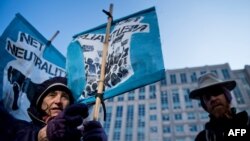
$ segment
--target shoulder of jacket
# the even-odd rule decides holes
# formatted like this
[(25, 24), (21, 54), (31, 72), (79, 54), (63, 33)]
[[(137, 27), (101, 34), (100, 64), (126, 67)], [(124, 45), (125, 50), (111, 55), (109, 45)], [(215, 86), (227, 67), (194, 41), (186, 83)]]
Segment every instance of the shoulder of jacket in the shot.
[(206, 134), (205, 136), (206, 132), (207, 131), (203, 130), (201, 131), (197, 134), (197, 135), (195, 139), (195, 141), (205, 141), (205, 138)]

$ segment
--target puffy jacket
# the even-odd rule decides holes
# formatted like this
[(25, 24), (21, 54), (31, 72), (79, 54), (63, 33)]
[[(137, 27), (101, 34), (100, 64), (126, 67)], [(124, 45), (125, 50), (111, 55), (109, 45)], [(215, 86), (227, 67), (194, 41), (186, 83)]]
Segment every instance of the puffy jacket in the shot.
[(0, 102), (0, 140), (3, 141), (35, 141), (37, 140), (34, 135), (35, 134), (37, 134), (38, 129), (34, 130), (33, 125), (30, 123), (26, 121), (17, 119), (10, 115)]

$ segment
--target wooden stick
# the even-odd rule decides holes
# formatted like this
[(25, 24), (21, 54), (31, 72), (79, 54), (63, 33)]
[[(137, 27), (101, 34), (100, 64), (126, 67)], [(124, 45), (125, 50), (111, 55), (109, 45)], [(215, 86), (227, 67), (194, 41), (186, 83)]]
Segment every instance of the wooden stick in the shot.
[[(102, 94), (103, 92), (104, 85), (105, 73), (106, 59), (108, 51), (109, 40), (110, 34), (110, 29), (112, 21), (113, 4), (110, 4), (109, 11), (108, 23), (107, 23), (105, 39), (103, 47), (102, 56), (101, 72), (100, 76), (100, 80), (98, 84), (98, 88), (97, 92), (98, 94)], [(102, 100), (98, 97), (96, 97), (95, 105), (94, 109), (94, 113), (93, 120), (97, 121), (99, 116), (99, 109), (101, 101)]]
[(61, 31), (57, 30), (56, 32), (47, 43), (47, 46), (50, 45), (55, 38), (59, 33)]

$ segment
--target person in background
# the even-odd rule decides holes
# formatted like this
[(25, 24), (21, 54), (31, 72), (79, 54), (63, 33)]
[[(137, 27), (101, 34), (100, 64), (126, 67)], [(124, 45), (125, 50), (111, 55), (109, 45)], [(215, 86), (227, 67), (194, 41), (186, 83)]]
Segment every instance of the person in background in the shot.
[[(231, 107), (232, 96), (230, 91), (236, 87), (236, 81), (232, 80), (225, 81), (219, 80), (216, 74), (210, 73), (206, 73), (198, 78), (198, 88), (191, 91), (189, 96), (191, 99), (200, 100), (202, 106), (205, 111), (209, 113), (210, 120), (205, 124), (205, 129), (200, 132), (196, 137), (195, 141), (218, 141), (233, 140), (239, 137), (241, 141), (250, 139), (250, 130), (249, 117), (246, 111), (244, 111), (237, 113), (235, 108)], [(238, 133), (235, 137), (235, 129), (242, 129), (247, 132), (242, 136)]]
[(45, 81), (38, 86), (35, 94), (28, 109), (28, 113), (32, 120), (32, 123), (21, 130), (20, 130), (16, 136), (16, 139), (20, 141), (82, 141), (106, 141), (107, 137), (101, 125), (98, 121), (87, 121), (86, 119), (88, 116), (88, 107), (84, 104), (75, 104), (72, 94), (70, 90), (67, 86), (67, 79), (63, 77), (55, 77)]

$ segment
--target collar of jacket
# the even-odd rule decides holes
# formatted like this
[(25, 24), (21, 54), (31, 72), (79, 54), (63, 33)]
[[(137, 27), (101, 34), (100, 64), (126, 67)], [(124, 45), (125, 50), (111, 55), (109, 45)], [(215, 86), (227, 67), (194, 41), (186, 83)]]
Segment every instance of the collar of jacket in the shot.
[(230, 118), (222, 118), (218, 119), (211, 115), (210, 116), (210, 120), (205, 126), (205, 128), (209, 130), (209, 129), (218, 130), (223, 130), (231, 128), (238, 128), (247, 126), (249, 121), (248, 115), (246, 111), (243, 111), (236, 114), (236, 112), (235, 108), (230, 109), (232, 110), (232, 118), (228, 119)]
[(40, 114), (39, 113), (36, 109), (37, 108), (32, 107), (30, 109), (29, 107), (27, 111), (28, 113), (28, 114), (30, 117), (32, 121), (35, 125), (41, 126), (45, 126), (46, 124), (42, 119), (42, 115)]

